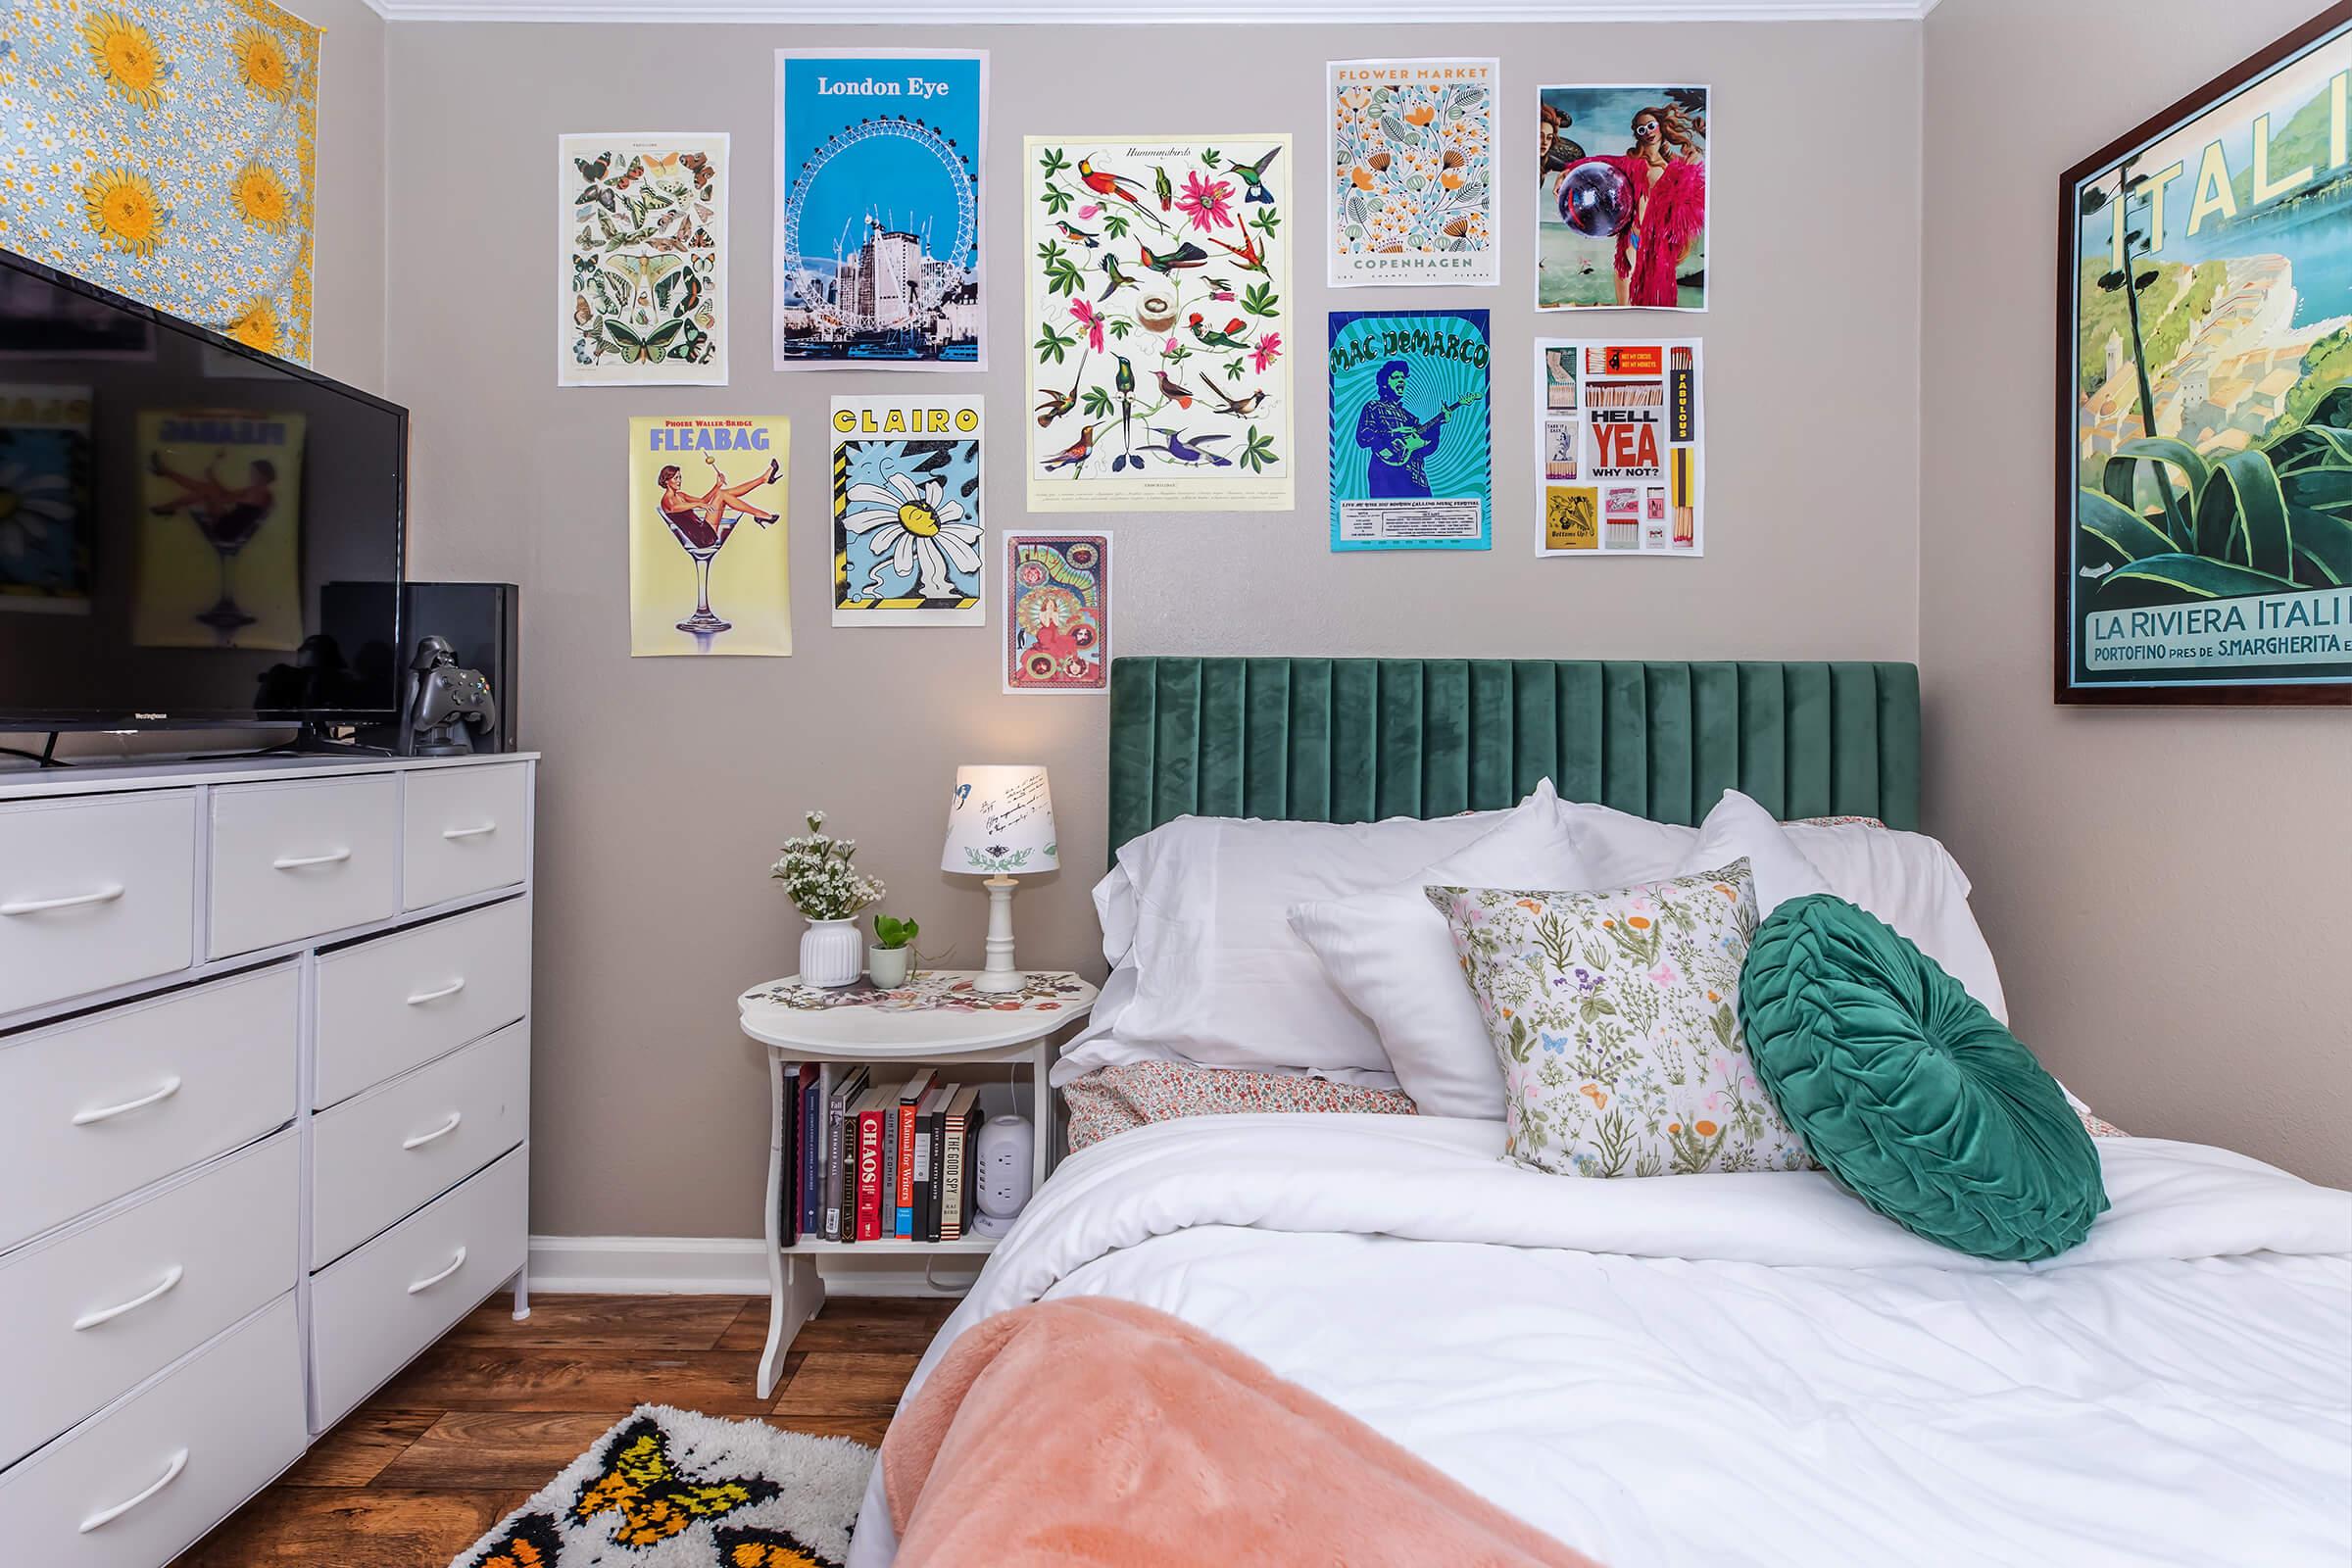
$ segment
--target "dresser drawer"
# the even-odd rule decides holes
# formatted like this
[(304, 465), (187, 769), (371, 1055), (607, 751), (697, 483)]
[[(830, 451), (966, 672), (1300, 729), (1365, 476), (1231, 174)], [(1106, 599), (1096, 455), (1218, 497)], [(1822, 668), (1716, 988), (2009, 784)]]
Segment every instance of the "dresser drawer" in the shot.
[(320, 1108), (522, 1017), (529, 1002), (530, 902), (524, 898), (357, 944), (322, 956), (318, 964), (316, 1105)]
[(403, 810), (403, 885), (405, 906), (414, 910), (466, 895), (520, 884), (527, 872), (526, 763), (456, 766), (414, 771), (406, 777)]
[(527, 1143), (440, 1199), (314, 1277), (312, 1300), (314, 1421), (319, 1431), (338, 1420), (396, 1370), (442, 1334), (522, 1265), (526, 1253)]
[(0, 1518), (6, 1518), (6, 1560), (44, 1568), (152, 1568), (169, 1561), (297, 1458), (306, 1445), (300, 1349), (293, 1296), (289, 1293), (189, 1360), (0, 1477)]
[(222, 786), (213, 792), (209, 956), (215, 958), (392, 917), (400, 911), (398, 780), (388, 775)]
[(0, 1014), (182, 969), (193, 961), (193, 879), (196, 849), (194, 792), (184, 790), (0, 806)]
[(291, 1119), (296, 1109), (297, 971), (289, 963), (119, 1007), (51, 1028), (0, 1039), (0, 1149), (11, 1152), (8, 1179), (0, 1184), (0, 1249), (166, 1176), (255, 1140)]
[(0, 1345), (11, 1367), (7, 1398), (0, 1399), (0, 1466), (39, 1446), (291, 1287), (297, 1276), (298, 1156), (290, 1129), (179, 1184), (79, 1230), (0, 1258)]
[(528, 1022), (517, 1022), (449, 1055), (322, 1111), (315, 1123), (312, 1268), (321, 1267), (476, 1171), (522, 1141), (527, 1126), (529, 1053)]

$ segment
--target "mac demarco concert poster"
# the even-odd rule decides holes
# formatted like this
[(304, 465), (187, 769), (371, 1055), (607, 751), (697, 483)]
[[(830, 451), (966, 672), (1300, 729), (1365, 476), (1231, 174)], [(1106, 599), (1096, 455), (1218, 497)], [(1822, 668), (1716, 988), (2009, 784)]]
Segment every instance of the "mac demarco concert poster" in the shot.
[(1487, 311), (1333, 312), (1329, 318), (1331, 548), (1336, 551), (1378, 549), (1485, 549), (1491, 547), (1491, 359)]

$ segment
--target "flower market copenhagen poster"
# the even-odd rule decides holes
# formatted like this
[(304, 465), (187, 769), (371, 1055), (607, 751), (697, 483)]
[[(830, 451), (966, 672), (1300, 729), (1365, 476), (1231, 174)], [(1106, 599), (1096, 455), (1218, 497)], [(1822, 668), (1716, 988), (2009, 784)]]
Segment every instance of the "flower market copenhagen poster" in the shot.
[(2060, 182), (2063, 291), (2057, 403), (2061, 457), (2056, 499), (2059, 620), (2053, 657), (2055, 698), (2062, 703), (2352, 703), (2352, 22), (2340, 7), (2225, 74), (2187, 113), (2158, 117), (2070, 170)]
[(1336, 551), (1378, 549), (1485, 549), (1491, 547), (1491, 361), (1488, 312), (1480, 311), (1333, 312), (1329, 318), (1331, 548)]
[(970, 626), (985, 622), (984, 572), (988, 548), (981, 519), (982, 398), (844, 397), (833, 399), (831, 415), (832, 624), (839, 626)]
[(726, 133), (658, 135), (576, 133), (559, 137), (560, 241), (564, 259), (559, 302), (558, 385), (726, 385), (727, 323), (732, 305), (726, 261), (730, 139)]
[(1030, 512), (1286, 511), (1294, 506), (1289, 253), (1295, 167), (1291, 138), (1282, 134), (1151, 137), (1032, 136), (1024, 143), (1028, 389), (1034, 416), (1028, 433), (1026, 497)]
[(1495, 284), (1499, 273), (1498, 222), (1495, 199), (1494, 116), (1500, 66), (1494, 59), (1335, 61), (1327, 67), (1327, 113), (1331, 127), (1327, 183), (1329, 278), (1331, 285)]
[(785, 503), (790, 422), (782, 416), (693, 417), (639, 416), (631, 418), (628, 492), (631, 657), (717, 655), (787, 656), (792, 652)]
[(981, 290), (981, 197), (988, 56), (978, 51), (880, 51), (786, 50), (776, 51), (776, 199), (773, 243), (773, 352), (775, 368), (979, 369), (986, 367)]

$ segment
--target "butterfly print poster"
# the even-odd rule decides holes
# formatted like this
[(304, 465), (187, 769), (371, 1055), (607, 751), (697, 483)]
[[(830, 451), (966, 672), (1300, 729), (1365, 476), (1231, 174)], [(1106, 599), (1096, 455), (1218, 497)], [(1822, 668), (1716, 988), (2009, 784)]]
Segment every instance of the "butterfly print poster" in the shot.
[(1328, 66), (1330, 246), (1332, 285), (1492, 284), (1498, 282), (1499, 257), (1494, 168), (1494, 122), (1497, 60), (1337, 61)]
[(725, 385), (728, 296), (726, 257), (729, 137), (725, 134), (582, 134), (560, 136), (559, 385)]
[(1287, 511), (1294, 506), (1289, 218), (1297, 169), (1288, 135), (1030, 138), (1024, 145), (1028, 387), (1033, 417), (1028, 434), (1027, 500), (1031, 512)]
[(1109, 622), (1110, 534), (1105, 530), (1079, 534), (1010, 534), (1005, 537), (1010, 599), (1005, 619), (1005, 693), (1105, 693), (1110, 655)]

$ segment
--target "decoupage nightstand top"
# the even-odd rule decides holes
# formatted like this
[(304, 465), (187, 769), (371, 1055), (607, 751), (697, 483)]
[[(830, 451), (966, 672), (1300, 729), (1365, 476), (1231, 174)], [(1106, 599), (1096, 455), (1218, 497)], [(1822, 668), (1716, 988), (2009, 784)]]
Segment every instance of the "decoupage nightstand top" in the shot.
[(911, 1056), (1010, 1047), (1045, 1037), (1091, 1010), (1098, 989), (1069, 972), (1032, 971), (1021, 990), (988, 994), (973, 989), (974, 970), (938, 970), (924, 973), (899, 989), (883, 990), (863, 981), (837, 988), (806, 986), (794, 975), (753, 987), (738, 998), (744, 1033), (776, 1049), (859, 1057)]

